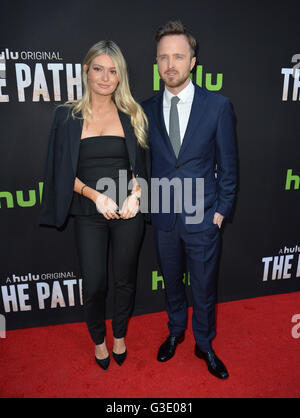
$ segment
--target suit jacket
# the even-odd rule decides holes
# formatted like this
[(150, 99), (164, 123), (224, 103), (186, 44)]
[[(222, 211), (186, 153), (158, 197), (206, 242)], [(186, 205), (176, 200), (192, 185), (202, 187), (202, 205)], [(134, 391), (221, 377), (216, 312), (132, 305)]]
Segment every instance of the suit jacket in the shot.
[[(227, 218), (230, 214), (236, 193), (237, 173), (236, 139), (235, 134), (235, 118), (228, 98), (216, 93), (208, 91), (195, 85), (195, 92), (188, 124), (177, 159), (175, 155), (165, 126), (163, 112), (163, 91), (142, 103), (145, 112), (149, 120), (149, 135), (148, 139), (152, 157), (152, 183), (154, 178), (159, 179), (165, 178), (169, 180), (179, 178), (182, 183), (182, 211), (180, 215), (186, 222), (186, 217), (194, 216), (186, 211), (183, 199), (185, 194), (190, 197), (192, 204), (196, 204), (196, 178), (204, 178), (204, 217), (201, 223), (185, 225), (189, 232), (197, 232), (209, 228), (212, 224), (214, 213), (219, 212)], [(161, 204), (157, 213), (153, 213), (153, 188), (152, 191), (152, 225), (160, 230), (169, 231), (173, 229), (176, 218), (174, 195), (173, 189), (170, 195), (170, 213), (163, 213)], [(183, 183), (186, 178), (192, 179), (188, 190)]]
[[(73, 195), (74, 183), (77, 171), (80, 144), (83, 120), (78, 118), (72, 119), (70, 107), (61, 106), (56, 109), (50, 132), (44, 179), (43, 194), (40, 217), (40, 224), (62, 227), (65, 223), (68, 216)], [(131, 167), (136, 178), (141, 177), (148, 180), (149, 174), (149, 167), (146, 162), (146, 150), (137, 143), (133, 128), (130, 122), (130, 117), (122, 112), (118, 111), (121, 123), (124, 131), (126, 144)]]

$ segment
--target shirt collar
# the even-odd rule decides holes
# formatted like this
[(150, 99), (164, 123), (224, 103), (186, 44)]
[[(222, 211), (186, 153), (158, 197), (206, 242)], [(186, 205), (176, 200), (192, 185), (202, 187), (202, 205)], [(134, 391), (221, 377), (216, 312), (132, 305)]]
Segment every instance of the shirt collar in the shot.
[[(178, 94), (177, 95), (177, 96), (180, 100), (179, 104), (180, 103), (185, 103), (193, 100), (194, 92), (195, 88), (193, 84), (190, 79), (190, 81), (189, 84)], [(165, 88), (164, 93), (164, 99), (168, 105), (171, 105), (171, 100), (175, 95), (170, 92), (167, 88)]]

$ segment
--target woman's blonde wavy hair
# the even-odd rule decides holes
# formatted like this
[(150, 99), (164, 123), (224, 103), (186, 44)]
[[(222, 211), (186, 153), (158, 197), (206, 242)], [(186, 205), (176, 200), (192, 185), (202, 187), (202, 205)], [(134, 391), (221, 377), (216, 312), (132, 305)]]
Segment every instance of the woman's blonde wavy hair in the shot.
[[(75, 118), (77, 114), (81, 112), (83, 118), (85, 119), (89, 116), (92, 117), (91, 104), (91, 96), (87, 73), (93, 60), (98, 56), (104, 54), (109, 56), (115, 64), (117, 76), (119, 81), (118, 85), (112, 96), (112, 98), (117, 107), (121, 111), (131, 116), (131, 123), (134, 129), (135, 135), (139, 144), (143, 147), (147, 147), (147, 138), (148, 120), (140, 105), (133, 98), (129, 87), (127, 66), (123, 55), (116, 43), (110, 40), (103, 40), (92, 46), (84, 59), (82, 66), (82, 75), (84, 90), (82, 98), (76, 101), (69, 101), (65, 104), (72, 107), (72, 117)], [(86, 64), (87, 68), (87, 72), (83, 69)]]

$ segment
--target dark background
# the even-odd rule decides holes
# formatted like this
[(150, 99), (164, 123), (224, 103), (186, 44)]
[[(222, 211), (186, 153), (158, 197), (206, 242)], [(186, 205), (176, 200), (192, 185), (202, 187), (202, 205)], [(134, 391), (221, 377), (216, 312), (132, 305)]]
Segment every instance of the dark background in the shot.
[[(222, 254), (220, 260), (218, 298), (219, 302), (300, 290), (300, 277), (296, 277), (297, 256), (295, 252), (290, 279), (264, 280), (262, 258), (278, 256), (282, 248), (299, 246), (299, 190), (285, 190), (286, 172), (291, 168), (294, 174), (300, 175), (299, 160), (299, 94), (297, 102), (292, 100), (292, 80), (289, 88), (288, 101), (282, 101), (283, 79), (281, 68), (292, 68), (291, 57), (300, 52), (299, 39), (299, 2), (287, 0), (283, 2), (265, 1), (148, 1), (140, 0), (105, 2), (91, 0), (2, 2), (0, 18), (0, 53), (7, 48), (11, 51), (59, 51), (62, 61), (9, 59), (6, 63), (6, 87), (2, 88), (2, 94), (9, 94), (9, 103), (0, 102), (1, 133), (0, 150), (0, 191), (8, 191), (15, 196), (16, 191), (35, 189), (38, 198), (38, 183), (42, 181), (51, 119), (56, 106), (67, 100), (65, 71), (61, 71), (61, 102), (54, 102), (52, 74), (47, 68), (49, 62), (81, 63), (88, 49), (95, 43), (103, 39), (112, 39), (119, 45), (128, 63), (131, 90), (139, 102), (153, 95), (153, 68), (156, 50), (154, 36), (156, 29), (168, 20), (180, 19), (199, 42), (199, 65), (203, 65), (203, 74), (211, 73), (214, 84), (218, 73), (223, 73), (223, 83), (220, 93), (230, 98), (237, 117), (239, 164), (239, 190), (233, 217), (225, 225), (222, 235)], [(0, 255), (0, 288), (7, 286), (7, 277), (56, 272), (73, 272), (77, 280), (81, 278), (78, 265), (71, 218), (64, 231), (38, 226), (39, 198), (34, 206), (8, 208), (0, 193)], [(28, 292), (32, 309), (28, 311), (4, 312), (3, 297), (0, 291), (0, 312), (5, 315), (9, 329), (83, 320), (78, 296), (74, 307), (39, 309), (35, 291), (35, 283), (30, 282)], [(157, 270), (152, 227), (148, 226), (140, 258), (135, 315), (164, 310), (164, 293), (162, 289), (152, 290), (152, 272)], [(33, 80), (36, 63), (42, 63), (45, 73), (51, 101), (32, 102), (33, 84), (25, 90), (25, 102), (18, 102), (15, 71), (15, 62), (29, 64)], [(107, 317), (111, 317), (111, 290), (108, 296)]]

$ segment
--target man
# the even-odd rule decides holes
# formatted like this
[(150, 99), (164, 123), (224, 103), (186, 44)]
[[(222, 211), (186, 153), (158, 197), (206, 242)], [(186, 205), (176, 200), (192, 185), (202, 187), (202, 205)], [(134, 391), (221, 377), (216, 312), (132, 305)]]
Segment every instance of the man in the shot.
[[(190, 276), (193, 304), (193, 314), (192, 323), (195, 342), (195, 354), (206, 361), (209, 371), (215, 376), (223, 379), (229, 376), (225, 366), (212, 349), (211, 342), (215, 335), (216, 266), (219, 247), (219, 236), (224, 217), (229, 217), (235, 196), (236, 184), (236, 157), (234, 117), (229, 100), (220, 94), (207, 91), (192, 83), (189, 76), (196, 62), (196, 41), (179, 21), (168, 23), (156, 33), (158, 71), (165, 84), (164, 91), (144, 102), (143, 106), (149, 120), (149, 142), (152, 158), (152, 179), (180, 179), (182, 183), (183, 202), (189, 197), (194, 201), (200, 198), (197, 189), (197, 179), (204, 178), (204, 217), (195, 223), (191, 220), (190, 213), (183, 204), (181, 213), (177, 213), (179, 198), (175, 193), (171, 194), (170, 212), (163, 211), (160, 203), (158, 213), (152, 213), (152, 222), (154, 229), (160, 267), (164, 278), (166, 293), (166, 308), (169, 319), (168, 325), (170, 334), (158, 351), (158, 360), (162, 362), (168, 361), (175, 354), (176, 346), (183, 341), (187, 318), (187, 305), (184, 286), (182, 281), (186, 261)], [(184, 189), (185, 179), (191, 179), (192, 187)], [(158, 196), (152, 196), (152, 201)]]

